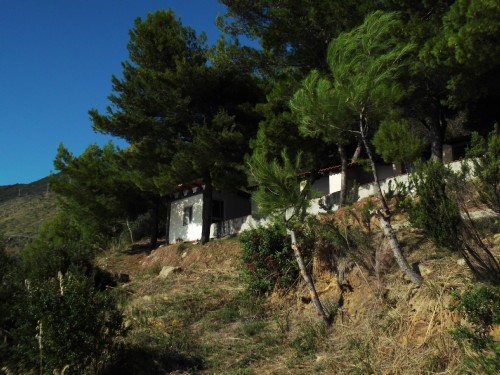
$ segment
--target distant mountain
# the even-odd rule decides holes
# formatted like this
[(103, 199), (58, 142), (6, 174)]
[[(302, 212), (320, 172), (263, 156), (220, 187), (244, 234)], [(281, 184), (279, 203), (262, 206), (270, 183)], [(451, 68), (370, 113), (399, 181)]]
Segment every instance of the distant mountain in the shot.
[(0, 234), (6, 241), (7, 248), (21, 249), (27, 241), (35, 235), (42, 222), (54, 216), (57, 211), (57, 202), (55, 194), (48, 191), (48, 176), (39, 180), (29, 184), (19, 184), (0, 186)]
[(48, 188), (48, 183), (49, 177), (46, 177), (31, 183), (27, 184), (16, 184), (10, 185), (0, 186), (0, 203), (13, 199), (17, 197), (22, 197), (32, 195), (38, 195), (47, 192)]

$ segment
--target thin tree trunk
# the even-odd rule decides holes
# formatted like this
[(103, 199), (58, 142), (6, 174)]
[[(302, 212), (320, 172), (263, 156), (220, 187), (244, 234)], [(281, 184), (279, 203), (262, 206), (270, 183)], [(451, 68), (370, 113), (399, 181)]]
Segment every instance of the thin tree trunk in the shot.
[(443, 146), (447, 125), (441, 106), (437, 98), (432, 106), (435, 112), (432, 116), (427, 119), (427, 127), (430, 131), (431, 143), (431, 157), (434, 161), (443, 162)]
[(409, 277), (412, 282), (418, 286), (420, 286), (422, 282), (422, 277), (411, 268), (408, 263), (402, 252), (395, 233), (390, 223), (391, 213), (386, 202), (381, 189), (372, 152), (366, 137), (366, 126), (363, 114), (360, 114), (360, 131), (362, 140), (371, 165), (372, 171), (374, 177), (376, 194), (383, 207), (383, 212), (377, 211), (376, 216), (388, 241), (394, 256), (401, 270)]
[(201, 244), (209, 243), (210, 238), (210, 232), (212, 220), (212, 213), (213, 193), (213, 189), (211, 177), (208, 173), (204, 178), (205, 187), (203, 191), (203, 198), (202, 221), (202, 225)]
[(366, 125), (365, 120), (363, 114), (360, 114), (360, 119), (359, 121), (361, 138), (371, 165), (372, 173), (374, 178), (375, 190), (377, 197), (386, 211), (389, 212), (389, 209), (385, 199), (382, 193), (376, 167), (371, 149), (367, 139), (366, 129)]
[(133, 234), (133, 233), (130, 226), (128, 218), (126, 220), (126, 225), (129, 232), (130, 238), (131, 243), (134, 243)]
[(151, 249), (152, 249), (156, 248), (158, 239), (158, 232), (159, 216), (159, 212), (160, 200), (158, 196), (154, 196), (153, 201), (152, 215), (151, 222), (152, 220), (151, 227), (151, 232), (150, 245)]
[(339, 207), (345, 206), (345, 202), (347, 194), (347, 164), (348, 164), (345, 147), (343, 145), (339, 144), (338, 145), (338, 151), (340, 156), (341, 162), (341, 187), (339, 201)]
[(285, 223), (286, 228), (291, 237), (292, 247), (298, 265), (302, 276), (310, 293), (311, 300), (312, 300), (318, 315), (320, 315), (326, 325), (330, 326), (332, 322), (330, 318), (326, 313), (322, 305), (314, 285), (312, 278), (307, 269), (302, 255), (299, 248), (296, 237), (295, 231), (288, 228), (288, 225)]
[(362, 148), (363, 145), (361, 140), (358, 140), (358, 143), (354, 153), (352, 157), (351, 162), (353, 163), (357, 162), (357, 161), (361, 154)]
[(395, 233), (390, 222), (384, 215), (384, 213), (378, 211), (376, 215), (379, 221), (385, 235), (393, 252), (394, 257), (400, 268), (410, 279), (412, 282), (418, 286), (420, 286), (422, 282), (422, 277), (418, 273), (413, 270), (402, 253)]
[(165, 237), (165, 243), (168, 244), (170, 243), (169, 239), (170, 229), (171, 209), (171, 198), (169, 197), (167, 197), (166, 208), (166, 217), (165, 230), (166, 228)]

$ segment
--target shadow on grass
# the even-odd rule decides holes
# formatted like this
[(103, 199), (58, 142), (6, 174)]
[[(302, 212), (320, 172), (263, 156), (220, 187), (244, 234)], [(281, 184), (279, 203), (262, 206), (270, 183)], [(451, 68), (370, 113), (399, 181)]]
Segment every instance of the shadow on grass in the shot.
[(117, 355), (114, 361), (107, 366), (101, 373), (103, 375), (137, 375), (164, 374), (176, 371), (187, 372), (191, 373), (197, 370), (201, 370), (203, 363), (201, 359), (196, 357), (190, 357), (183, 354), (168, 351), (162, 352), (153, 349), (134, 347), (130, 347), (121, 350)]
[(164, 244), (164, 241), (158, 241), (157, 246), (153, 249), (149, 243), (137, 243), (132, 245), (122, 252), (125, 254), (130, 255), (142, 254), (140, 253), (150, 254), (152, 250)]

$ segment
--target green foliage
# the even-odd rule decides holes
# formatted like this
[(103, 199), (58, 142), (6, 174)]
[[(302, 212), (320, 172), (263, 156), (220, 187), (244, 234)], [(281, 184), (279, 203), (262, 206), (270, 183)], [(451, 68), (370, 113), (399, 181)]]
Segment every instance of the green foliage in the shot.
[(452, 172), (440, 163), (430, 160), (427, 162), (417, 167), (415, 172), (411, 174), (411, 180), (418, 198), (410, 209), (410, 222), (415, 226), (424, 230), (438, 248), (446, 248), (453, 251), (459, 250), (458, 243), (459, 239), (458, 235), (461, 220), (458, 206), (450, 197), (447, 191), (447, 179)]
[(14, 298), (19, 291), (19, 287), (15, 273), (15, 269), (19, 267), (15, 259), (5, 252), (3, 244), (3, 240), (0, 236), (0, 363), (6, 363), (9, 358), (9, 350), (10, 332), (13, 326), (13, 318), (15, 314), (12, 314), (12, 309), (11, 309)]
[(253, 39), (258, 38), (262, 47), (258, 66), (261, 71), (270, 73), (291, 67), (295, 70), (307, 71), (313, 69), (326, 70), (325, 61), (325, 47), (329, 41), (343, 31), (348, 30), (362, 21), (363, 16), (373, 7), (373, 3), (368, 1), (346, 1), (340, 2), (304, 0), (298, 2), (294, 0), (266, 0), (255, 2), (249, 2), (245, 0), (221, 0), (227, 7), (226, 18), (218, 20), (219, 26), (232, 35), (237, 36), (243, 34)]
[(402, 29), (402, 24), (397, 13), (387, 13), (376, 11), (365, 18), (363, 24), (347, 32), (341, 34), (329, 44), (327, 60), (331, 72), (335, 78), (334, 85), (345, 106), (357, 116), (362, 115), (370, 118), (371, 124), (386, 117), (396, 102), (402, 98), (404, 91), (396, 79), (400, 75), (405, 64), (405, 56), (412, 51), (414, 45), (410, 43), (402, 43), (398, 38), (398, 32)]
[(467, 151), (467, 156), (473, 158), (472, 160), (475, 177), (479, 180), (479, 187), (478, 191), (481, 199), (490, 208), (500, 214), (500, 130), (497, 124), (489, 134), (486, 140), (477, 133), (473, 133), (470, 146)]
[(460, 295), (457, 293), (454, 294), (454, 303), (451, 307), (452, 310), (457, 311), (465, 318), (467, 325), (457, 323), (455, 328), (450, 332), (453, 338), (461, 345), (469, 345), (475, 351), (475, 355), (466, 355), (464, 362), (465, 367), (472, 371), (480, 369), (487, 374), (497, 374), (500, 369), (500, 343), (494, 342), (490, 332), (493, 327), (500, 324), (500, 287), (477, 286), (469, 288)]
[(346, 144), (354, 137), (346, 131), (356, 123), (356, 118), (346, 110), (346, 106), (342, 102), (342, 96), (338, 95), (338, 90), (334, 90), (333, 85), (328, 77), (321, 76), (317, 70), (313, 70), (303, 81), (301, 87), (294, 95), (290, 102), (290, 106), (292, 110), (299, 118), (299, 130), (303, 135), (311, 137), (320, 138), (325, 142), (329, 144)]
[(126, 218), (133, 218), (147, 210), (149, 203), (147, 198), (134, 184), (124, 160), (125, 156), (120, 150), (116, 149), (111, 142), (101, 148), (94, 144), (90, 145), (80, 156), (75, 157), (61, 144), (53, 164), (61, 173), (51, 176), (50, 186), (59, 196), (61, 205), (80, 227), (82, 232), (89, 239), (93, 236), (95, 241), (104, 240), (115, 234), (116, 228), (122, 225)]
[(286, 288), (291, 286), (299, 276), (297, 263), (294, 258), (289, 239), (286, 235), (284, 229), (276, 225), (268, 228), (261, 227), (241, 233), (240, 238), (242, 262), (242, 271), (245, 282), (249, 291), (254, 294), (264, 294), (270, 292), (276, 287)]
[(26, 247), (21, 256), (21, 264), (23, 271), (23, 276), (31, 280), (42, 280), (51, 277), (55, 277), (59, 271), (65, 273), (70, 269), (89, 269), (95, 251), (92, 245), (93, 239), (87, 237), (87, 233), (82, 233), (81, 228), (70, 216), (61, 210), (58, 215), (52, 220), (42, 225), (36, 237)]
[(306, 183), (302, 190), (299, 189), (299, 181), (297, 177), (300, 168), (301, 160), (300, 153), (297, 158), (294, 164), (284, 150), (281, 155), (281, 161), (275, 159), (271, 162), (267, 161), (264, 154), (255, 154), (249, 164), (249, 173), (252, 179), (258, 183), (258, 190), (253, 194), (253, 198), (258, 205), (260, 211), (265, 214), (279, 214), (283, 215), (288, 209), (294, 209), (294, 213), (303, 215), (307, 207), (308, 201), (307, 197), (311, 194), (310, 184)]
[(396, 162), (410, 162), (415, 160), (420, 156), (426, 145), (422, 138), (411, 129), (407, 121), (384, 120), (380, 124), (378, 129), (374, 136), (373, 141), (376, 151), (387, 163)]
[(13, 332), (12, 359), (11, 365), (23, 371), (36, 369), (44, 374), (51, 374), (55, 370), (60, 370), (69, 365), (68, 374), (96, 373), (111, 356), (115, 339), (124, 333), (122, 326), (122, 316), (109, 292), (102, 292), (95, 289), (93, 279), (81, 274), (68, 272), (65, 276), (59, 273), (58, 277), (36, 282), (27, 281), (24, 293), (14, 306), (16, 317), (16, 327)]

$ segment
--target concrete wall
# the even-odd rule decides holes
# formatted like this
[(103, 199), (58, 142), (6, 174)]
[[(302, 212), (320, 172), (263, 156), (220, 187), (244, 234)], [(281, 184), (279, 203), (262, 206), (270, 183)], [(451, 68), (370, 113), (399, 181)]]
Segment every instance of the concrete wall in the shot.
[[(169, 243), (174, 243), (178, 240), (189, 241), (201, 240), (202, 226), (203, 195), (200, 190), (199, 194), (192, 195), (173, 201), (171, 205), (171, 211), (169, 237)], [(224, 202), (224, 219), (227, 220), (244, 217), (251, 213), (251, 206), (250, 199), (233, 193), (218, 192), (214, 192), (213, 197), (214, 200), (219, 200)], [(192, 222), (187, 225), (183, 225), (184, 208), (193, 206), (193, 211)], [(242, 226), (237, 220), (229, 224), (229, 230), (237, 230), (232, 228), (238, 228)], [(212, 237), (217, 235), (216, 226), (212, 225), (211, 234)]]
[[(202, 208), (203, 196), (201, 193), (176, 200), (171, 203), (171, 211), (169, 237), (169, 243), (174, 243), (179, 239), (186, 241), (193, 241), (201, 239), (202, 225)], [(184, 207), (193, 206), (192, 221), (189, 225), (183, 225)]]
[[(186, 240), (198, 240), (201, 236), (201, 224), (202, 194), (200, 194), (178, 200), (172, 203), (171, 226), (170, 241), (174, 243), (177, 238), (185, 236)], [(253, 229), (259, 226), (267, 226), (271, 222), (269, 218), (258, 218), (251, 215), (238, 215), (238, 212), (245, 212), (246, 209), (250, 210), (250, 201), (244, 202), (244, 198), (219, 193), (214, 195), (214, 199), (227, 199), (227, 203), (225, 203), (225, 212), (227, 208), (227, 220), (223, 223), (224, 229), (224, 235), (235, 234), (245, 230)], [(408, 184), (409, 174), (394, 176), (394, 171), (391, 165), (386, 166), (377, 166), (382, 191), (386, 193), (397, 184)], [(361, 168), (348, 171), (351, 184), (353, 179), (364, 181), (358, 189), (358, 199), (362, 199), (375, 194), (375, 191), (371, 173), (365, 172)], [(338, 207), (335, 203), (336, 195), (340, 189), (340, 174), (336, 173), (331, 175), (326, 179), (329, 183), (329, 197), (333, 199), (331, 207), (334, 211)], [(193, 205), (193, 223), (186, 227), (182, 227), (182, 222), (184, 207)], [(317, 214), (325, 212), (321, 206), (320, 201), (325, 201), (325, 197), (311, 200), (308, 213), (313, 214)], [(446, 165), (454, 171), (460, 170), (463, 161), (457, 161)], [(211, 237), (216, 237), (218, 233), (216, 224), (212, 224), (211, 231)], [(320, 187), (325, 188), (324, 182), (321, 182)]]

